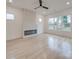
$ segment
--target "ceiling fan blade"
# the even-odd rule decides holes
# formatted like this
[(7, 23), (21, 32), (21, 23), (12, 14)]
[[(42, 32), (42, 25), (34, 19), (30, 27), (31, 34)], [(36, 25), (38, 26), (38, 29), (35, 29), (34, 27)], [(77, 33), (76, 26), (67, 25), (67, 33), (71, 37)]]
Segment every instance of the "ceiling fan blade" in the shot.
[(43, 8), (48, 9), (48, 7), (42, 6)]
[(39, 0), (39, 3), (41, 5), (33, 9), (36, 9), (40, 7), (47, 9), (49, 8), (42, 5), (42, 0)]
[(39, 3), (41, 7), (42, 5), (42, 0), (39, 0)]

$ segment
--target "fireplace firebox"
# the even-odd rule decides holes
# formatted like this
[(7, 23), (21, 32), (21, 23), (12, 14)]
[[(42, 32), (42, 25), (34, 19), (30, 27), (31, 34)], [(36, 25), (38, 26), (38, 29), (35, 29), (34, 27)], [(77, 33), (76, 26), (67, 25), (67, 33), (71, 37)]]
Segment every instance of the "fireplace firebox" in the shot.
[(24, 32), (24, 36), (29, 35), (36, 34), (37, 32), (36, 28), (35, 30), (25, 30)]

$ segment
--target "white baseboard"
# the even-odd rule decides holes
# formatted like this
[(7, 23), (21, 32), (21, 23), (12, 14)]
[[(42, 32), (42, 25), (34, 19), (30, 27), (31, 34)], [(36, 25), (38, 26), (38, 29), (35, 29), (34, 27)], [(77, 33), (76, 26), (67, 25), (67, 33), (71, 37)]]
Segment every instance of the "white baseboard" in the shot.
[(28, 35), (22, 37), (24, 38), (36, 36), (39, 34), (31, 34), (33, 35)]

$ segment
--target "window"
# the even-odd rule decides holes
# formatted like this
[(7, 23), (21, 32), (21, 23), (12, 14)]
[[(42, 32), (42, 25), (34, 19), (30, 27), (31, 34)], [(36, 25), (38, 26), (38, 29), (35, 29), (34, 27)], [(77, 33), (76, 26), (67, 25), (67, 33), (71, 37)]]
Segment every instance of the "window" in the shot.
[(63, 25), (64, 25), (62, 29), (64, 31), (71, 31), (71, 16), (70, 15), (68, 16), (63, 16)]
[(60, 15), (58, 18), (57, 29), (58, 30), (60, 31), (62, 28), (63, 27), (62, 22), (62, 17)]
[(8, 13), (6, 13), (6, 19), (9, 20), (14, 20), (15, 18), (14, 14)]
[(48, 20), (49, 28), (50, 29), (54, 29), (54, 18), (50, 18), (49, 22)]
[(51, 18), (49, 18), (48, 24), (49, 30), (53, 30), (62, 31), (71, 31), (71, 15), (67, 15), (69, 16), (62, 16)]

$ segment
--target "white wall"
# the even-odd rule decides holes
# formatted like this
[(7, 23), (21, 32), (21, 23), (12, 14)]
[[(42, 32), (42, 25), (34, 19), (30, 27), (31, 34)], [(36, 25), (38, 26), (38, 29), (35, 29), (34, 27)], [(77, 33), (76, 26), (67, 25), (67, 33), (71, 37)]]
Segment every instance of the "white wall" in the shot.
[(23, 10), (23, 30), (27, 30), (36, 29), (36, 13), (32, 11), (27, 10)]
[(13, 20), (6, 20), (6, 36), (7, 38), (5, 39), (9, 40), (19, 38), (23, 37), (22, 36), (22, 25), (23, 15), (22, 17), (23, 13), (22, 14), (23, 11), (21, 9), (15, 8), (8, 6), (6, 8), (6, 12), (9, 13), (13, 13), (15, 15), (15, 19)]
[[(40, 34), (44, 32), (44, 19), (43, 15), (36, 14), (36, 21), (38, 32), (38, 34)], [(41, 23), (40, 21), (41, 18)]]
[[(23, 17), (24, 15), (23, 20), (23, 32), (26, 30), (30, 30), (37, 29), (37, 34), (39, 34), (43, 33), (43, 20), (43, 16), (36, 13), (32, 11), (28, 10), (23, 10)], [(41, 18), (42, 20), (42, 22), (39, 22), (39, 18)], [(25, 38), (24, 34), (23, 35)]]
[[(23, 34), (25, 30), (30, 30), (37, 29), (36, 20), (36, 13), (32, 11), (28, 10), (23, 10)], [(25, 38), (24, 34), (23, 35)]]
[(48, 29), (48, 19), (51, 17), (61, 16), (71, 14), (72, 10), (71, 12), (71, 9), (70, 9), (56, 13), (46, 16), (45, 15), (44, 24), (44, 32), (47, 33), (53, 34), (65, 37), (67, 37), (71, 38), (72, 37), (72, 33), (70, 32), (59, 31), (51, 30)]
[(43, 17), (42, 15), (39, 15), (32, 11), (28, 10), (20, 9), (21, 8), (16, 8), (11, 6), (7, 6), (6, 11), (8, 13), (13, 13), (15, 15), (15, 19), (13, 20), (8, 20), (6, 21), (7, 25), (6, 23), (7, 26), (6, 31), (7, 33), (6, 34), (7, 40), (10, 40), (18, 38), (22, 38), (24, 36), (23, 32), (24, 34), (24, 30), (28, 30), (37, 29), (37, 34), (43, 33), (43, 22), (44, 21), (40, 22), (39, 23), (39, 18), (41, 18), (43, 20)]

